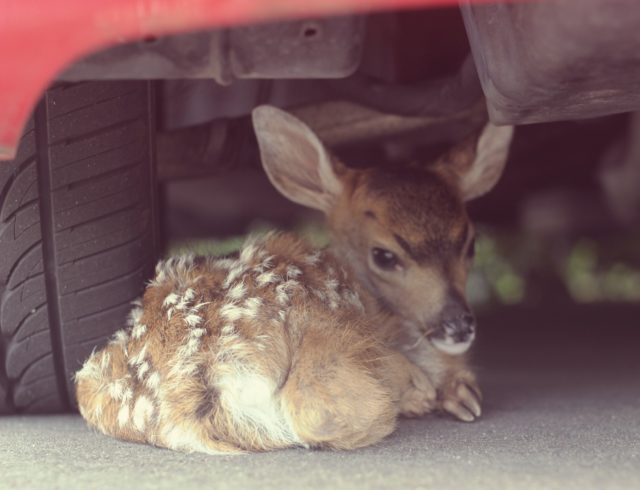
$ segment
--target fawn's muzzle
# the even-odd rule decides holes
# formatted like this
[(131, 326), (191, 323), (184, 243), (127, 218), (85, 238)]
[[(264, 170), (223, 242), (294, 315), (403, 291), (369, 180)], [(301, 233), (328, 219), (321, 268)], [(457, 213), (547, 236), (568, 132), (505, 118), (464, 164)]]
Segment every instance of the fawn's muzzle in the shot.
[(463, 300), (455, 295), (447, 303), (441, 315), (439, 324), (429, 336), (431, 343), (439, 350), (449, 354), (461, 354), (468, 350), (475, 338), (476, 326), (476, 322), (475, 318)]

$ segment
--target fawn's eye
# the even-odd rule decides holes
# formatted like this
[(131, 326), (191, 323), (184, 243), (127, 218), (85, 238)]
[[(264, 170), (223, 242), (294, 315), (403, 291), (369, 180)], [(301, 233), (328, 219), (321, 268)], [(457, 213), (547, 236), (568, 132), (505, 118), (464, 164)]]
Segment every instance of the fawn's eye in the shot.
[(473, 237), (467, 248), (467, 258), (469, 259), (473, 259), (475, 255), (475, 247), (476, 239), (477, 238)]
[(387, 271), (395, 269), (399, 265), (399, 261), (397, 257), (393, 252), (380, 248), (375, 247), (371, 250), (373, 261), (376, 266), (383, 270), (387, 270)]

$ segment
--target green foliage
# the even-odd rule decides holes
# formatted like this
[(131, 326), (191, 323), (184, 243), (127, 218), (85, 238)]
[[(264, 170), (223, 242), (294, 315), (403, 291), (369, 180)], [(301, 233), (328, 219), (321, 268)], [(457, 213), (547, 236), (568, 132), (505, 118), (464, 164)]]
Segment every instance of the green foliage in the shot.
[[(573, 241), (561, 238), (551, 239), (535, 238), (513, 231), (486, 230), (477, 239), (475, 264), (469, 279), (467, 294), (474, 305), (515, 304), (545, 295), (545, 284), (558, 281), (575, 302), (622, 301), (640, 301), (640, 236), (607, 237), (596, 240), (584, 238)], [(189, 251), (204, 255), (225, 255), (238, 250), (247, 236), (243, 235), (220, 239), (192, 240), (171, 244), (168, 256)], [(329, 242), (327, 231), (320, 222), (308, 222), (298, 226), (294, 231), (303, 236), (315, 246), (324, 248)], [(261, 234), (273, 229), (270, 224), (259, 222), (251, 227), (250, 234)], [(535, 291), (536, 287), (544, 291)]]
[(640, 301), (640, 269), (622, 261), (620, 257), (612, 258), (608, 256), (604, 243), (591, 240), (584, 239), (578, 241), (568, 255), (563, 273), (568, 288), (575, 300), (581, 302), (608, 301)]

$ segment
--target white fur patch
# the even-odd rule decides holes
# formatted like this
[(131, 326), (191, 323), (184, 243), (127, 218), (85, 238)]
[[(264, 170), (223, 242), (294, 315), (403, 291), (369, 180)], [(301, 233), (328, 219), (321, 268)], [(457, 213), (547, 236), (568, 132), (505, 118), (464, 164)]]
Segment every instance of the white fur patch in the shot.
[(237, 284), (232, 287), (229, 291), (227, 295), (230, 298), (234, 300), (238, 300), (242, 298), (243, 298), (246, 293), (246, 287), (244, 283), (242, 282), (238, 282)]
[(253, 260), (254, 256), (257, 251), (257, 247), (252, 243), (247, 243), (243, 248), (240, 253), (239, 260), (247, 264)]
[(143, 395), (141, 395), (136, 401), (134, 405), (132, 418), (134, 426), (138, 431), (143, 432), (145, 428), (147, 422), (153, 415), (154, 409), (154, 405), (148, 398)]
[(130, 312), (128, 318), (127, 323), (129, 327), (133, 327), (139, 323), (143, 314), (143, 309), (139, 307), (134, 307)]
[[(81, 369), (76, 372), (75, 377), (76, 380), (83, 379), (88, 379), (101, 380), (104, 370), (102, 367), (102, 363), (98, 364), (95, 354), (92, 354), (83, 365)], [(103, 358), (108, 353), (102, 353)]]
[(137, 366), (141, 364), (144, 360), (146, 356), (147, 348), (147, 344), (144, 344), (143, 346), (137, 354), (130, 357), (128, 363), (133, 366)]
[(120, 408), (118, 412), (117, 419), (119, 427), (122, 427), (128, 423), (130, 415), (130, 409), (128, 404), (123, 404)]
[(158, 389), (160, 384), (160, 374), (157, 372), (152, 372), (148, 377), (145, 383), (146, 386), (150, 389), (156, 393)]
[(343, 297), (346, 302), (353, 306), (361, 312), (364, 313), (364, 307), (357, 292), (353, 291), (349, 289), (345, 289), (343, 293)]
[(274, 283), (279, 282), (280, 278), (275, 272), (271, 271), (267, 271), (262, 273), (256, 278), (256, 282), (259, 287), (264, 287), (270, 284)]
[(283, 445), (302, 444), (289, 421), (283, 412), (275, 383), (262, 375), (244, 371), (237, 371), (224, 377), (217, 382), (221, 404), (238, 425), (253, 428), (257, 435)]
[(138, 380), (142, 380), (150, 368), (149, 362), (145, 361), (138, 366), (137, 375)]
[(200, 324), (203, 320), (203, 318), (198, 315), (194, 313), (190, 313), (184, 317), (185, 323), (190, 327), (194, 327)]
[(184, 428), (180, 426), (169, 426), (163, 431), (162, 438), (166, 446), (171, 449), (187, 452), (199, 452), (212, 455), (228, 454), (227, 452), (217, 451), (210, 448), (200, 439), (195, 430), (188, 428)]
[(273, 261), (274, 257), (272, 256), (268, 256), (264, 257), (264, 255), (266, 255), (266, 252), (262, 251), (260, 255), (263, 256), (263, 261), (253, 269), (255, 272), (260, 274), (273, 267)]
[(174, 291), (166, 296), (163, 302), (163, 307), (167, 308), (178, 303), (179, 297)]
[(113, 344), (123, 345), (127, 343), (129, 339), (129, 336), (126, 330), (122, 329), (120, 330), (119, 330), (114, 334), (112, 339), (110, 343)]
[(311, 254), (304, 258), (304, 262), (308, 265), (309, 265), (313, 266), (318, 264), (320, 260), (321, 256), (321, 251), (317, 250)]
[(467, 341), (463, 342), (454, 342), (452, 338), (446, 337), (443, 339), (435, 338), (429, 340), (434, 346), (434, 347), (440, 351), (450, 355), (459, 355), (465, 353), (471, 346), (475, 338), (475, 333), (472, 333)]
[(110, 396), (115, 400), (122, 400), (124, 395), (125, 388), (126, 388), (128, 383), (122, 378), (116, 380), (112, 382), (108, 385), (108, 391)]
[(296, 266), (294, 265), (289, 265), (286, 271), (287, 279), (295, 279), (301, 275), (302, 274), (302, 270)]
[(233, 323), (243, 317), (255, 318), (262, 304), (262, 298), (254, 297), (245, 300), (241, 307), (234, 303), (228, 303), (222, 306), (220, 310), (220, 315), (228, 321)]
[(233, 259), (229, 258), (225, 258), (221, 259), (217, 259), (212, 262), (213, 267), (220, 269), (229, 269), (236, 265), (237, 261)]
[(290, 301), (290, 297), (293, 292), (300, 284), (298, 281), (293, 280), (289, 280), (281, 284), (276, 287), (276, 300), (280, 305), (284, 305)]
[(172, 257), (164, 261), (160, 261), (156, 266), (156, 273), (154, 278), (149, 284), (153, 286), (157, 286), (169, 280), (174, 280), (180, 283), (184, 280), (193, 266), (194, 260), (194, 254), (186, 254), (182, 256)]
[(140, 339), (147, 331), (147, 326), (143, 324), (136, 324), (132, 330), (131, 335), (133, 339)]
[(326, 296), (329, 308), (333, 310), (337, 308), (341, 300), (340, 294), (338, 293), (339, 281), (334, 278), (330, 278), (325, 281), (326, 292)]
[(240, 276), (246, 272), (246, 267), (244, 263), (237, 263), (232, 267), (230, 268), (228, 274), (223, 283), (223, 289), (228, 289)]
[(221, 333), (224, 337), (225, 336), (233, 335), (235, 332), (235, 327), (232, 325), (226, 325), (221, 329)]

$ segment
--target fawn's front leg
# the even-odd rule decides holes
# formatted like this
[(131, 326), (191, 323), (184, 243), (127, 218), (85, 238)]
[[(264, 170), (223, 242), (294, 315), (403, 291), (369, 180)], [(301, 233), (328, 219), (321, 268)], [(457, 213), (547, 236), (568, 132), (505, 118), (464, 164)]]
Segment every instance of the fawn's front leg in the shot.
[(434, 409), (446, 412), (465, 422), (472, 422), (482, 414), (481, 406), (482, 396), (474, 373), (468, 366), (466, 356), (462, 355), (449, 355), (438, 350), (427, 342), (423, 342), (418, 345), (406, 351), (406, 356), (423, 370), (436, 388), (437, 396)]
[(441, 357), (441, 361), (445, 367), (442, 379), (437, 389), (438, 395), (437, 405), (439, 409), (449, 413), (461, 420), (467, 422), (472, 422), (481, 415), (482, 411), (481, 407), (482, 395), (475, 375), (468, 366), (465, 356), (453, 356), (442, 353), (438, 353)]
[(387, 372), (390, 378), (389, 382), (395, 389), (395, 396), (398, 401), (398, 413), (406, 417), (417, 417), (433, 411), (437, 408), (437, 393), (436, 388), (429, 376), (422, 369), (407, 358), (402, 353), (394, 352), (388, 357), (388, 368)]

